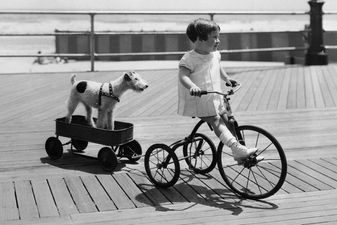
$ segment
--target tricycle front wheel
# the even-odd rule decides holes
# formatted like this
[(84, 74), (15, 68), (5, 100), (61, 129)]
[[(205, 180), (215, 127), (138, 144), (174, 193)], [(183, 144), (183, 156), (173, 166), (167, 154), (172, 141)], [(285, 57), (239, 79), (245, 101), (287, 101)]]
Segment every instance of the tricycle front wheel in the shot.
[(261, 199), (266, 198), (276, 193), (281, 187), (285, 180), (287, 172), (287, 161), (283, 149), (277, 140), (268, 132), (258, 127), (248, 125), (244, 126), (239, 126), (237, 133), (240, 143), (248, 147), (259, 149), (255, 154), (248, 158), (242, 165), (238, 165), (233, 159), (231, 150), (220, 142), (218, 149), (218, 165), (221, 176), (229, 187), (236, 193), (245, 198), (252, 199)]

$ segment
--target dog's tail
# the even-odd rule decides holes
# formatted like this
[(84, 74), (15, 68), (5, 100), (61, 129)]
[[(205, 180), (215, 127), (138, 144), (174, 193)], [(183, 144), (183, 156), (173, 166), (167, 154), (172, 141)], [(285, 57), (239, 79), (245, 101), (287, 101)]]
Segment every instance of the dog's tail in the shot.
[(71, 84), (74, 84), (76, 81), (76, 74), (72, 74), (71, 79)]

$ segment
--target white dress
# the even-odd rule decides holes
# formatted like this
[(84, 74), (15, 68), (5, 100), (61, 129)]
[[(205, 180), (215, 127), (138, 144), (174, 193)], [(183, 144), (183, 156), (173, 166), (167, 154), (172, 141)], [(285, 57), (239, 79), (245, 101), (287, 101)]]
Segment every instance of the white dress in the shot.
[[(205, 90), (210, 91), (210, 90), (223, 91), (221, 87), (220, 64), (221, 56), (218, 51), (212, 52), (207, 55), (203, 55), (196, 52), (193, 50), (186, 53), (185, 54), (180, 61), (179, 66), (183, 66), (191, 71), (190, 78), (201, 90)], [(215, 94), (209, 94), (201, 96), (202, 97), (191, 96), (189, 90), (183, 86), (178, 79), (178, 114), (185, 116), (196, 117), (203, 117), (214, 116), (223, 110), (223, 105), (222, 96)]]

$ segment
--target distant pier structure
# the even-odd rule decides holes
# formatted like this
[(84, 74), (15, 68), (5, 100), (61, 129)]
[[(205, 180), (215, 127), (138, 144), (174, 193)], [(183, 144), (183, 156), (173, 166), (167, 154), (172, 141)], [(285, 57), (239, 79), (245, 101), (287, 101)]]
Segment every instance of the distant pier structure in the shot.
[[(337, 45), (337, 31), (324, 31), (322, 26), (323, 14), (322, 7), (325, 1), (313, 0), (309, 0), (310, 10), (310, 22), (303, 31), (276, 31), (260, 32), (254, 31), (240, 32), (220, 33), (220, 50), (247, 50), (241, 52), (223, 53), (222, 60), (245, 61), (274, 61), (290, 63), (299, 63), (307, 65), (324, 65), (328, 64), (328, 57), (324, 43), (328, 45)], [(94, 35), (94, 48), (91, 41), (93, 36), (83, 33), (68, 31), (61, 31), (55, 31), (63, 34), (56, 35), (56, 53), (63, 54), (63, 53), (88, 54), (88, 57), (70, 56), (69, 59), (84, 60), (90, 60), (90, 54), (93, 49), (96, 54), (105, 54), (107, 55), (95, 56), (95, 60), (117, 61), (136, 60), (177, 60), (181, 58), (182, 52), (188, 51), (192, 47), (184, 32), (105, 32)], [(292, 47), (296, 50), (255, 51), (249, 52), (250, 49), (286, 48), (284, 47)], [(337, 52), (332, 50), (329, 54), (329, 60), (337, 61)], [(172, 51), (175, 54), (164, 54)], [(142, 53), (147, 53), (147, 55), (142, 55)]]
[(322, 9), (324, 2), (324, 1), (315, 0), (311, 0), (308, 2), (310, 6), (310, 23), (308, 37), (308, 45), (309, 43), (308, 49), (305, 56), (305, 64), (308, 65), (327, 65), (328, 63), (328, 56), (326, 52), (326, 50), (323, 43), (323, 28), (322, 24), (323, 18), (323, 13)]

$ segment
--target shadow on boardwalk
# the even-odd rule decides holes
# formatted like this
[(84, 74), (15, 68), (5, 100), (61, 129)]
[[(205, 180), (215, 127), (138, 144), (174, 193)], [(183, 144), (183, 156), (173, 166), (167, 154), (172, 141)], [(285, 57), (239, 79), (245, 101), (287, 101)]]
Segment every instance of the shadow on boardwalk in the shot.
[[(187, 206), (189, 207), (193, 207), (193, 205), (201, 204), (206, 206), (219, 208), (231, 212), (232, 215), (238, 215), (244, 211), (244, 208), (267, 209), (269, 210), (278, 208), (277, 205), (267, 201), (259, 200), (259, 204), (254, 205), (246, 204), (246, 201), (234, 195), (235, 194), (225, 186), (220, 186), (221, 183), (218, 184), (219, 188), (210, 187), (202, 183), (198, 184), (194, 184), (192, 180), (196, 179), (196, 174), (183, 171), (181, 178), (182, 181), (172, 187), (166, 189), (160, 188), (156, 188), (151, 184), (137, 184), (143, 192), (135, 198), (140, 201), (144, 200), (144, 195), (153, 200), (153, 196), (158, 196), (158, 189), (166, 198), (155, 202), (152, 202), (157, 211), (169, 211), (176, 210), (169, 207), (170, 204), (183, 203), (189, 202), (194, 204)], [(205, 180), (213, 180), (217, 178), (210, 175), (206, 175), (200, 176), (199, 174), (198, 181), (205, 182)], [(178, 211), (186, 211), (188, 208), (178, 209)], [(183, 196), (183, 198), (178, 198), (179, 194)]]

